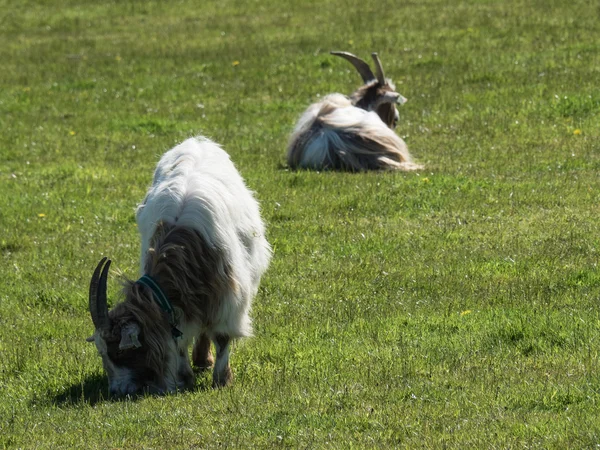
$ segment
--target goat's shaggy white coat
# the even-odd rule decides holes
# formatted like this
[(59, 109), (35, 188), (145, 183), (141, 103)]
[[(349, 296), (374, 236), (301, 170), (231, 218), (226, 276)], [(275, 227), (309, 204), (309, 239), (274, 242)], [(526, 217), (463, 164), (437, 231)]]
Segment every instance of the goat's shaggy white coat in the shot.
[[(188, 139), (163, 155), (156, 169), (153, 182), (144, 201), (137, 209), (136, 218), (142, 241), (140, 271), (143, 275), (145, 258), (158, 224), (163, 223), (195, 229), (200, 233), (208, 245), (223, 252), (238, 290), (228, 292), (226, 296), (219, 300), (220, 308), (218, 315), (221, 319), (211, 331), (233, 337), (251, 336), (252, 328), (248, 314), (252, 299), (257, 291), (260, 279), (270, 261), (270, 247), (265, 238), (265, 227), (260, 217), (259, 206), (231, 161), (228, 154), (213, 142), (205, 138), (200, 137)], [(223, 266), (214, 269), (224, 272)]]
[(383, 167), (406, 171), (415, 170), (423, 167), (414, 163), (405, 143), (395, 132), (386, 125), (375, 111), (368, 111), (354, 106), (349, 98), (341, 94), (330, 94), (320, 102), (311, 105), (301, 116), (291, 136), (288, 157), (290, 162), (297, 158), (296, 150), (301, 152), (297, 161), (291, 164), (302, 168), (318, 170), (326, 168), (337, 168), (341, 161), (342, 166), (356, 170)]

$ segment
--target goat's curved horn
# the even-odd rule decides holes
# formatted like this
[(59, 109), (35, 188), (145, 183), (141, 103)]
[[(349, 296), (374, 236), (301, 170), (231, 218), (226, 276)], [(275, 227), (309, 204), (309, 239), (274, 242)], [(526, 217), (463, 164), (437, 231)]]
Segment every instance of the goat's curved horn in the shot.
[(371, 55), (375, 63), (376, 72), (377, 74), (377, 78), (378, 82), (382, 85), (385, 85), (386, 83), (385, 77), (382, 65), (377, 53), (375, 52)]
[(89, 300), (89, 308), (92, 320), (95, 326), (98, 331), (107, 331), (110, 327), (107, 302), (107, 277), (111, 261), (104, 257), (99, 263), (95, 270), (90, 283)]
[(347, 52), (331, 51), (330, 54), (342, 57), (351, 63), (357, 70), (361, 76), (365, 84), (371, 81), (376, 79), (376, 78), (368, 64), (366, 62), (352, 54)]

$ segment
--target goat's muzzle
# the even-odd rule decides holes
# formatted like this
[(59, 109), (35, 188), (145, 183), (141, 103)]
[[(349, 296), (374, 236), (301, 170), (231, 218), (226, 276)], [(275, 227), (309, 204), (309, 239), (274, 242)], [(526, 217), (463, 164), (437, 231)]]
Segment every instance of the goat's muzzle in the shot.
[(97, 266), (94, 272), (90, 283), (89, 298), (89, 308), (92, 320), (97, 332), (107, 332), (110, 328), (110, 322), (108, 313), (107, 296), (107, 277), (111, 261), (104, 256)]

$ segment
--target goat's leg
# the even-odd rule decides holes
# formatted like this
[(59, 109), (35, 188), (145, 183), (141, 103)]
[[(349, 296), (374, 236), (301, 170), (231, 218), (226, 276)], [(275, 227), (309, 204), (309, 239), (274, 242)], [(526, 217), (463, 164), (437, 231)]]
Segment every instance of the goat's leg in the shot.
[(192, 369), (190, 365), (189, 358), (187, 350), (179, 349), (178, 366), (178, 388), (183, 389), (192, 389), (195, 384), (195, 378)]
[(229, 385), (233, 378), (231, 369), (229, 363), (229, 354), (230, 338), (228, 335), (218, 334), (214, 337), (214, 341), (216, 349), (216, 360), (213, 373), (213, 387), (221, 387)]
[(195, 367), (202, 371), (210, 369), (214, 363), (214, 359), (211, 352), (211, 341), (207, 334), (202, 332), (196, 337), (192, 353), (192, 360)]

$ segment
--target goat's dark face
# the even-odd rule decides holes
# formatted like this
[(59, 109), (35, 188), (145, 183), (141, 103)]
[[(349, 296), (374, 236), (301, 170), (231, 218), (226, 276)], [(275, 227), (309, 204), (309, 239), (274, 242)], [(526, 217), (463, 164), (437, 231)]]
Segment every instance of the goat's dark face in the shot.
[(390, 80), (385, 78), (382, 66), (377, 53), (372, 54), (376, 69), (376, 74), (374, 74), (366, 62), (352, 54), (345, 52), (330, 52), (333, 54), (342, 57), (350, 62), (357, 70), (363, 79), (365, 84), (356, 91), (351, 97), (354, 106), (370, 111), (375, 111), (381, 119), (389, 128), (394, 129), (397, 125), (399, 119), (399, 115), (396, 105), (403, 105), (407, 100), (402, 95), (395, 91), (395, 87)]
[(108, 377), (110, 395), (131, 395), (144, 392), (159, 393), (176, 390), (182, 384), (178, 381), (177, 358), (177, 351), (167, 322), (165, 326), (163, 317), (153, 317), (148, 322), (154, 326), (144, 325), (143, 320), (143, 311), (128, 302), (120, 303), (109, 312), (106, 301), (106, 282), (110, 260), (99, 275), (106, 258), (104, 258), (97, 267), (90, 285), (90, 312), (96, 329), (94, 335), (87, 340), (94, 341), (98, 351), (102, 358), (104, 368)]
[[(90, 340), (93, 340), (102, 359), (104, 369), (108, 377), (110, 395), (118, 396), (139, 394), (143, 392), (156, 393), (162, 393), (169, 390), (163, 373), (164, 369), (162, 364), (157, 366), (155, 362), (155, 355), (151, 355), (152, 349), (145, 341), (144, 335), (137, 323), (133, 322), (118, 325), (118, 321), (111, 321), (111, 329), (103, 332), (97, 330)], [(137, 345), (124, 345), (124, 341), (135, 341)]]
[(399, 113), (396, 105), (403, 105), (407, 100), (403, 96), (395, 91), (394, 85), (388, 84), (381, 86), (376, 80), (359, 88), (351, 97), (354, 106), (370, 111), (376, 112), (380, 118), (389, 128), (394, 129), (398, 123), (399, 117)]
[(378, 89), (378, 93), (372, 106), (372, 109), (378, 114), (381, 119), (389, 128), (394, 129), (396, 128), (399, 118), (399, 113), (396, 105), (402, 105), (408, 100), (394, 90), (391, 86), (387, 85), (382, 88)]

